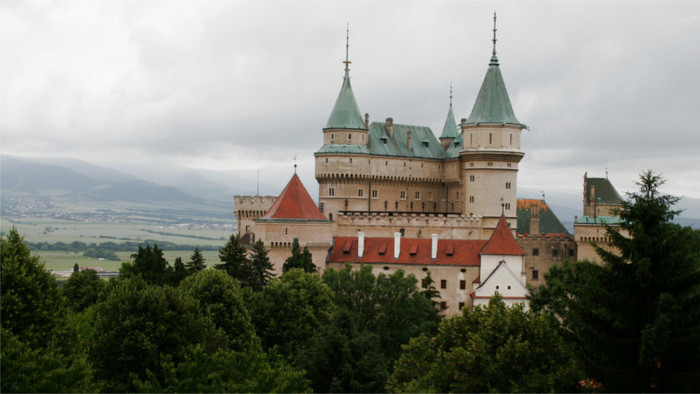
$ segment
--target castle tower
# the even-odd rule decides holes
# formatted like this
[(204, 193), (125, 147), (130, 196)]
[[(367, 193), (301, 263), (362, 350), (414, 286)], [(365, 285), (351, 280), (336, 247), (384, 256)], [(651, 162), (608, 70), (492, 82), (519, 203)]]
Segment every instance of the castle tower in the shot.
[(514, 114), (500, 69), (499, 61), (496, 55), (496, 17), (494, 13), (494, 27), (493, 50), (488, 69), (469, 118), (461, 125), (463, 148), (460, 154), (464, 167), (463, 177), (464, 181), (464, 214), (482, 215), (485, 227), (494, 229), (502, 212), (514, 228), (516, 221), (516, 197), (518, 164), (524, 155), (520, 148), (521, 131), (527, 127), (518, 121)]
[(457, 132), (458, 128), (455, 120), (452, 108), (452, 87), (450, 87), (450, 102), (449, 109), (442, 133), (439, 139), (443, 148), (443, 149), (447, 150), (450, 145), (455, 139), (458, 135)]

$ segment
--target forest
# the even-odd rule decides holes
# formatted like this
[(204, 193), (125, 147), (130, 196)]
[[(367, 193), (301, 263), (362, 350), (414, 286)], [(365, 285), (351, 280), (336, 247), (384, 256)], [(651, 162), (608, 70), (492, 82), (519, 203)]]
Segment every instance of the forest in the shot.
[(529, 306), (506, 307), (497, 293), (486, 308), (465, 309), (460, 316), (444, 317), (438, 304), (439, 292), (429, 281), (420, 287), (415, 277), (399, 272), (375, 275), (370, 268), (316, 271), (309, 252), (296, 242), (279, 278), (273, 277), (265, 246), (259, 241), (249, 252), (233, 234), (219, 251), (219, 261), (209, 265), (196, 247), (188, 261), (178, 258), (170, 265), (158, 244), (139, 244), (128, 262), (121, 263), (120, 276), (106, 281), (90, 270), (76, 271), (64, 284), (56, 281), (15, 228), (1, 238), (1, 392), (700, 392), (700, 231), (672, 223), (676, 198), (659, 192), (664, 179), (649, 171), (640, 176), (638, 191), (629, 195), (619, 213), (627, 238), (609, 227), (614, 252), (598, 247), (601, 264), (586, 261), (568, 262), (551, 269), (540, 289), (530, 289)]

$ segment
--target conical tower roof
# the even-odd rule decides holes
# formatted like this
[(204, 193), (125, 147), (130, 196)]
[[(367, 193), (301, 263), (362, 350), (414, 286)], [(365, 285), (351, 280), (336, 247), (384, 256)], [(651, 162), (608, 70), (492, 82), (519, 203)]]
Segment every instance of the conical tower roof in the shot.
[(367, 129), (352, 90), (350, 82), (349, 71), (346, 69), (342, 87), (326, 125), (324, 129)]
[(285, 188), (278, 197), (274, 204), (261, 219), (281, 219), (312, 220), (327, 220), (318, 208), (303, 185), (296, 173), (295, 173)]
[(496, 39), (495, 14), (494, 17), (494, 46), (489, 66), (471, 113), (465, 124), (469, 125), (488, 124), (505, 124), (518, 125), (523, 127), (527, 127), (518, 121), (514, 114), (500, 69), (495, 47)]
[(456, 138), (458, 133), (457, 132), (457, 126), (453, 112), (451, 103), (450, 106), (445, 123), (443, 129), (442, 134), (440, 137), (441, 139), (446, 138)]
[(519, 246), (509, 228), (504, 215), (501, 215), (498, 223), (493, 233), (488, 241), (484, 246), (480, 252), (481, 255), (525, 255), (524, 250)]

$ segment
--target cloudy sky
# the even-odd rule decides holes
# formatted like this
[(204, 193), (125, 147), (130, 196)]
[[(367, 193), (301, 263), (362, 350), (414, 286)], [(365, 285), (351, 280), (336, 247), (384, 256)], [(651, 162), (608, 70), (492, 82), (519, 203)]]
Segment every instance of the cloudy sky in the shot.
[(700, 199), (700, 2), (536, 2), (378, 1), (23, 1), (1, 0), (0, 5), (0, 101), (1, 153), (14, 155), (71, 157), (97, 162), (161, 163), (212, 169), (261, 169), (261, 181), (283, 185), (290, 175), (295, 154), (308, 189), (318, 189), (313, 179), (313, 154), (322, 144), (322, 131), (342, 83), (346, 23), (350, 23), (350, 49), (352, 85), (361, 110), (378, 122), (392, 116), (397, 123), (429, 126), (439, 136), (448, 110), (450, 82), (454, 90), (455, 118), (467, 118), (489, 63), (494, 10), (498, 12), (498, 57), (517, 118), (531, 128), (523, 136), (524, 157), (519, 175), (520, 186), (552, 191), (580, 191), (584, 171), (591, 176), (609, 176), (620, 191), (632, 190), (638, 173), (651, 168), (667, 177), (666, 192)]

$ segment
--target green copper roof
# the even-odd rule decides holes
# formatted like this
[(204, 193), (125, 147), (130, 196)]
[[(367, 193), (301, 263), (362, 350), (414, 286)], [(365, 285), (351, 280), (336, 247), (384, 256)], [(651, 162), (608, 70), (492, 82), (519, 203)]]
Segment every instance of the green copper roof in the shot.
[(543, 200), (521, 199), (517, 199), (517, 232), (521, 234), (530, 234), (530, 220), (531, 214), (536, 213), (539, 215), (539, 232), (547, 234), (563, 234), (570, 237), (571, 235), (561, 223), (554, 213)]
[(346, 69), (342, 87), (326, 125), (324, 129), (367, 129), (364, 122), (360, 111), (352, 90), (350, 82), (349, 71)]
[(466, 122), (467, 125), (490, 124), (511, 124), (526, 127), (518, 121), (514, 114), (500, 70), (497, 57), (494, 55), (491, 59), (488, 70), (484, 79), (471, 113)]
[(453, 138), (457, 137), (457, 127), (452, 108), (452, 104), (450, 106), (446, 121), (443, 128), (442, 134), (439, 138)]
[(587, 178), (587, 190), (586, 197), (587, 195), (590, 203), (594, 201), (590, 201), (592, 194), (592, 187), (595, 187), (595, 196), (598, 204), (621, 204), (622, 198), (611, 183), (607, 178)]
[(598, 216), (594, 217), (590, 216), (580, 216), (574, 224), (599, 224), (618, 225), (622, 222), (620, 218), (616, 216)]
[[(440, 143), (429, 127), (421, 126), (393, 124), (393, 136), (390, 136), (386, 128), (386, 123), (378, 122), (370, 123), (367, 145), (339, 144), (324, 144), (315, 154), (339, 153), (344, 154), (364, 154), (380, 156), (387, 156), (413, 158), (444, 159), (444, 151)], [(411, 135), (411, 145), (409, 149), (408, 139), (409, 131)]]
[(460, 132), (456, 137), (450, 144), (445, 152), (445, 158), (454, 158), (459, 157), (460, 153), (463, 149), (463, 137)]

